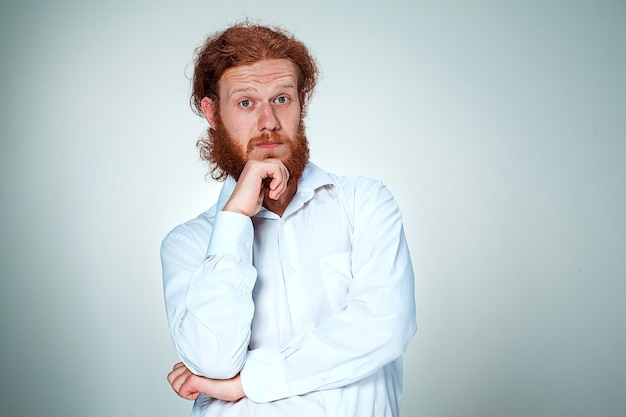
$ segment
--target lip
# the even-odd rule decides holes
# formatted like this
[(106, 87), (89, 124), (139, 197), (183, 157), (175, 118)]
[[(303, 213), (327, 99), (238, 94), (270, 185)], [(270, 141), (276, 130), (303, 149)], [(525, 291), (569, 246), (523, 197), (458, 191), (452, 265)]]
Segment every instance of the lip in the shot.
[(255, 147), (265, 149), (270, 149), (275, 148), (283, 144), (281, 143), (283, 142), (268, 141), (270, 142), (262, 142), (255, 145)]

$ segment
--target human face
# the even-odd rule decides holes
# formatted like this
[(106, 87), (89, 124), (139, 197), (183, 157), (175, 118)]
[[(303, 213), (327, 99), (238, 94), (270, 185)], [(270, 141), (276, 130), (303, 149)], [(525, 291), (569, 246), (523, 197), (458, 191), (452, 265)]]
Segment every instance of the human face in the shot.
[[(290, 149), (276, 134), (294, 140), (297, 136), (300, 123), (302, 97), (297, 88), (298, 84), (297, 67), (288, 59), (271, 59), (259, 61), (254, 64), (234, 67), (225, 71), (218, 83), (219, 109), (219, 118), (231, 137), (242, 150), (246, 150), (248, 159), (263, 160), (270, 157), (278, 158), (284, 161), (289, 157)], [(207, 98), (203, 102), (203, 111), (206, 107), (205, 115), (212, 126), (216, 125), (215, 103)], [(251, 143), (251, 138), (257, 138)]]

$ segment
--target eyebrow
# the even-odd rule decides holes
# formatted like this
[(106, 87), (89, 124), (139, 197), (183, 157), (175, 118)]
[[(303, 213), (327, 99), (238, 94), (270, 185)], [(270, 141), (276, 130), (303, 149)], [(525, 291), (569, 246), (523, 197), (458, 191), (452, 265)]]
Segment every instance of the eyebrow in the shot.
[(229, 98), (239, 93), (245, 93), (253, 91), (256, 91), (256, 88), (251, 87), (247, 87), (245, 88), (239, 88), (231, 91), (228, 95)]
[[(250, 86), (251, 87), (247, 87), (237, 88), (233, 90), (228, 94), (228, 98), (230, 98), (237, 94), (241, 93), (245, 93), (254, 92), (258, 91), (257, 88)], [(281, 90), (292, 89), (296, 91), (297, 91), (297, 86), (291, 83), (285, 83), (277, 86), (275, 90)]]

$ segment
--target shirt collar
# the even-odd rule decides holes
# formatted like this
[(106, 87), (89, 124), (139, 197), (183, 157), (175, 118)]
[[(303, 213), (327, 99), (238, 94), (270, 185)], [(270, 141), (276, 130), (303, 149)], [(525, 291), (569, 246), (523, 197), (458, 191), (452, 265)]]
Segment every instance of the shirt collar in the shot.
[(328, 185), (336, 185), (328, 173), (323, 170), (313, 163), (309, 161), (298, 184), (298, 193), (302, 192), (305, 193), (312, 192), (321, 187)]

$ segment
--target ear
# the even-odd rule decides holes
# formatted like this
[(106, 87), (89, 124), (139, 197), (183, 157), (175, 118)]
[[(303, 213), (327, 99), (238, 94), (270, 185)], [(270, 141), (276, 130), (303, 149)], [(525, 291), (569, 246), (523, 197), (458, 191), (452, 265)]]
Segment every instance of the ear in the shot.
[(214, 127), (216, 118), (214, 117), (217, 113), (217, 104), (214, 100), (207, 98), (209, 97), (204, 97), (201, 101), (201, 105), (202, 111), (204, 115), (210, 126)]
[(301, 108), (303, 108), (305, 104), (306, 95), (306, 91), (304, 89), (302, 90), (301, 90), (299, 95), (300, 103)]

